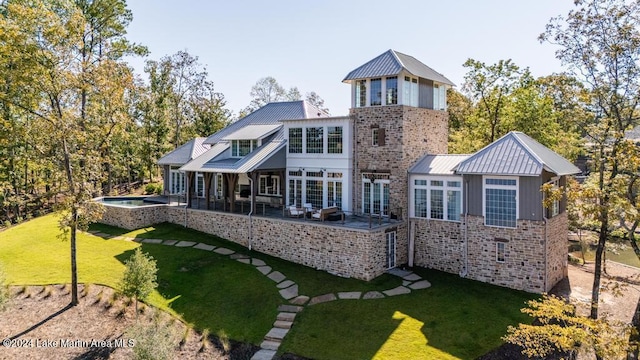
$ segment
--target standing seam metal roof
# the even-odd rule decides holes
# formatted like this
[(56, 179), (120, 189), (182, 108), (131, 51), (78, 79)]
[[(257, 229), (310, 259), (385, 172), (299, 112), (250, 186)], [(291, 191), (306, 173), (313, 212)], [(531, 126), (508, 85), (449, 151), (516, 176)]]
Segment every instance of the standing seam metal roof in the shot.
[(447, 154), (437, 155), (427, 154), (417, 161), (409, 170), (409, 174), (449, 175), (455, 175), (454, 171), (457, 165), (462, 161), (468, 158), (471, 155), (461, 154)]
[(543, 169), (558, 175), (578, 174), (580, 170), (564, 158), (528, 136), (521, 132), (510, 132), (501, 138), (477, 152), (459, 164), (455, 172), (461, 174), (482, 174), (528, 176), (539, 176)]
[(251, 125), (267, 125), (282, 124), (279, 120), (293, 119), (327, 117), (327, 114), (305, 101), (280, 102), (276, 102), (267, 104), (259, 109), (231, 124), (225, 128), (210, 136), (203, 142), (206, 144), (214, 144), (220, 141), (226, 137), (246, 126)]
[(411, 56), (392, 50), (388, 51), (371, 60), (363, 65), (350, 72), (342, 81), (345, 82), (352, 80), (369, 78), (387, 76), (392, 76), (399, 75), (403, 69), (416, 76), (452, 86), (456, 85), (443, 75)]
[(204, 153), (209, 149), (210, 145), (203, 142), (207, 139), (203, 137), (199, 137), (194, 139), (193, 139), (161, 157), (157, 162), (158, 165), (183, 165)]

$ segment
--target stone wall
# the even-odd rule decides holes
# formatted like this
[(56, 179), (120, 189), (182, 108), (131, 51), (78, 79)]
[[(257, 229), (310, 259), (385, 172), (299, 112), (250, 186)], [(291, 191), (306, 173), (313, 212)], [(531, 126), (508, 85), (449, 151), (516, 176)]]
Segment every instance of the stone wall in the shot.
[(547, 289), (544, 291), (550, 291), (552, 287), (562, 279), (568, 276), (568, 222), (567, 213), (564, 212), (552, 218), (547, 220), (547, 248), (546, 252), (547, 256)]
[(444, 221), (425, 219), (411, 219), (409, 223), (413, 223), (415, 233), (414, 260), (414, 265), (457, 274), (464, 268), (464, 243), (463, 224), (458, 222)]
[[(406, 204), (407, 200), (407, 172), (417, 159), (428, 153), (435, 154), (442, 154), (447, 153), (448, 130), (448, 112), (405, 106), (377, 106), (375, 107), (352, 108), (350, 112), (354, 119), (354, 140), (355, 160), (353, 181), (354, 187), (354, 209), (360, 210), (362, 200), (362, 173), (369, 171), (382, 171), (390, 173), (390, 208), (394, 213), (401, 209), (405, 218), (407, 214)], [(385, 130), (385, 146), (372, 146), (372, 129), (376, 127)]]
[[(539, 293), (546, 291), (548, 286), (545, 286), (546, 247), (545, 234), (545, 223), (541, 221), (517, 220), (517, 228), (503, 228), (484, 226), (484, 217), (468, 216), (468, 270), (467, 277), (476, 280), (497, 285), (530, 292)], [(496, 261), (496, 242), (505, 242), (505, 262)]]
[(341, 226), (334, 226), (313, 221), (304, 222), (281, 219), (254, 217), (250, 220), (249, 216), (193, 209), (187, 209), (186, 218), (184, 208), (176, 207), (168, 207), (166, 218), (168, 222), (184, 225), (193, 229), (218, 236), (249, 248), (249, 237), (251, 232), (251, 246), (253, 250), (344, 277), (352, 277), (368, 281), (386, 272), (386, 244), (385, 231), (392, 229), (397, 230), (397, 264), (404, 264), (407, 260), (407, 244), (406, 227), (402, 223), (369, 230), (354, 229)]
[(104, 205), (105, 211), (100, 222), (109, 225), (131, 230), (142, 228), (154, 224), (160, 223), (166, 221), (166, 205), (151, 205), (135, 207), (129, 207), (114, 205)]

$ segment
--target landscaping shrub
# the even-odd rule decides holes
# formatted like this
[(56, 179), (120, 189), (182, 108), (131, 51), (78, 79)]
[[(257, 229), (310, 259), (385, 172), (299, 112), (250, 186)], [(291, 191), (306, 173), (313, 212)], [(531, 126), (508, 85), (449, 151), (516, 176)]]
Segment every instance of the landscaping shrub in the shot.
[(154, 194), (157, 190), (156, 185), (152, 183), (150, 183), (145, 186), (144, 194), (145, 193), (147, 195)]
[(163, 190), (163, 186), (160, 184), (158, 184), (155, 189), (155, 194), (160, 195), (162, 194)]
[(5, 220), (3, 224), (5, 228), (7, 228), (11, 227), (12, 224), (10, 220)]
[(128, 337), (136, 342), (133, 348), (135, 359), (142, 360), (152, 359), (159, 360), (169, 360), (174, 358), (174, 350), (178, 341), (178, 336), (175, 331), (175, 327), (162, 322), (159, 316), (155, 316), (153, 320), (149, 323), (137, 323), (126, 332)]

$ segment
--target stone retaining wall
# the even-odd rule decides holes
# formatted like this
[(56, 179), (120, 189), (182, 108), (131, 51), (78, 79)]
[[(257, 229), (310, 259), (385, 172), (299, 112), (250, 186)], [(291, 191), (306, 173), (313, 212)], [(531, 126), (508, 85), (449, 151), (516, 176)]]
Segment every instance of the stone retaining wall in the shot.
[[(354, 229), (312, 221), (305, 222), (271, 218), (256, 217), (218, 212), (184, 208), (176, 206), (159, 205), (139, 208), (110, 207), (101, 222), (129, 229), (140, 228), (165, 221), (181, 225), (223, 238), (249, 248), (250, 222), (252, 222), (251, 241), (252, 249), (263, 253), (345, 277), (352, 277), (368, 281), (386, 272), (386, 231), (397, 231), (396, 263), (399, 265), (407, 263), (407, 233), (405, 223), (400, 223), (374, 229)], [(154, 209), (141, 211), (148, 208)]]
[(464, 266), (463, 262), (464, 258), (464, 235), (462, 232), (463, 224), (457, 222), (422, 219), (411, 219), (415, 230), (415, 245), (414, 249), (415, 253), (414, 262), (415, 265), (456, 274), (460, 273)]
[(100, 222), (105, 224), (123, 228), (129, 230), (133, 230), (145, 227), (166, 221), (166, 205), (159, 204), (161, 205), (151, 205), (135, 207), (130, 207), (114, 205), (104, 205), (105, 211)]
[(564, 212), (552, 218), (547, 220), (547, 289), (544, 291), (550, 291), (552, 287), (562, 279), (568, 276), (568, 222), (567, 213)]

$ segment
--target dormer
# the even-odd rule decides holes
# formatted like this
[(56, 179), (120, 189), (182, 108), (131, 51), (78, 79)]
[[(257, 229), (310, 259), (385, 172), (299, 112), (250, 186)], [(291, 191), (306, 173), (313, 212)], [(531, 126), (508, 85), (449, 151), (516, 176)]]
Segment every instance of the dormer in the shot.
[(455, 85), (444, 76), (411, 56), (403, 54), (393, 50), (389, 50), (372, 60), (352, 71), (342, 81), (351, 84), (352, 108), (403, 105), (438, 110), (446, 110), (446, 90)]
[(271, 135), (275, 134), (282, 125), (280, 124), (271, 124), (267, 125), (247, 125), (221, 139), (230, 143), (230, 157), (235, 158), (241, 158), (249, 154), (268, 141)]

